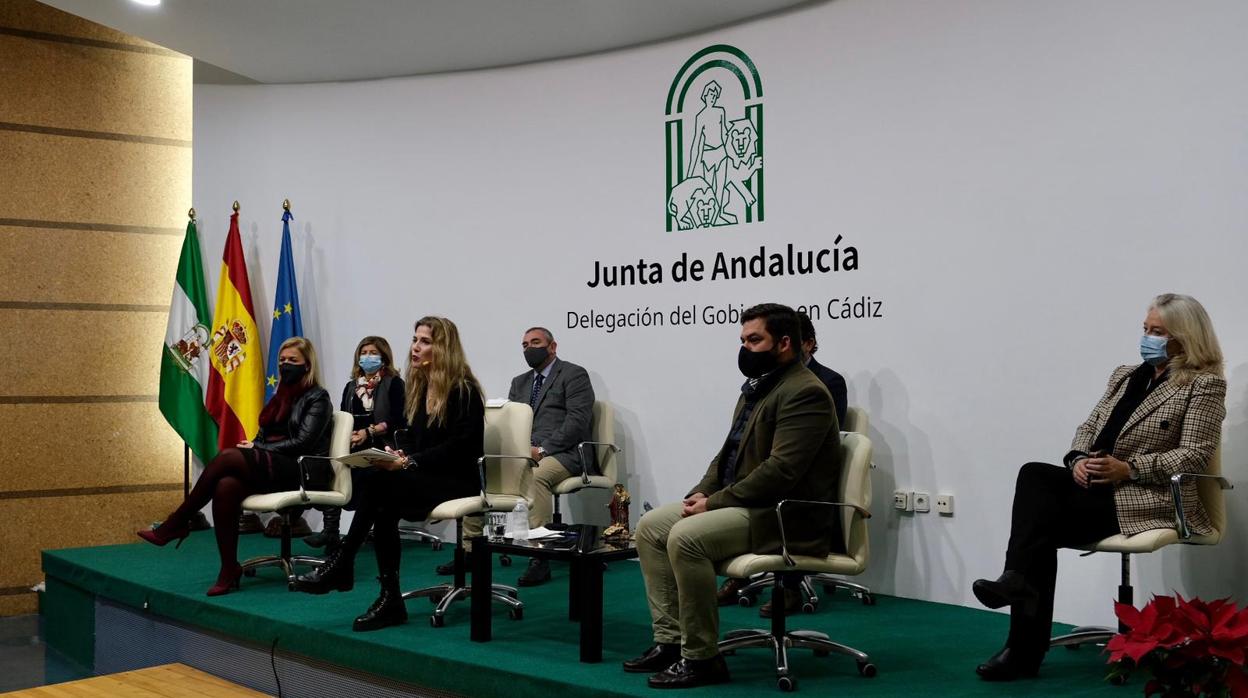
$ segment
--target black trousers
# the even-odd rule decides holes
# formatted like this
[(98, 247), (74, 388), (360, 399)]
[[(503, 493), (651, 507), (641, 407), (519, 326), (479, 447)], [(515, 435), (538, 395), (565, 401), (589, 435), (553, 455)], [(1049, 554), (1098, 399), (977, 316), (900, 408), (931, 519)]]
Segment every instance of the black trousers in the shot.
[(1040, 595), (1033, 612), (1021, 604), (1012, 605), (1010, 631), (1006, 646), (1025, 656), (1043, 655), (1047, 651), (1052, 621), (1058, 549), (1091, 543), (1120, 532), (1113, 495), (1114, 486), (1100, 485), (1084, 488), (1075, 482), (1071, 471), (1061, 466), (1032, 462), (1021, 467), (1016, 483), (1010, 534), (1005, 569), (1019, 572)]

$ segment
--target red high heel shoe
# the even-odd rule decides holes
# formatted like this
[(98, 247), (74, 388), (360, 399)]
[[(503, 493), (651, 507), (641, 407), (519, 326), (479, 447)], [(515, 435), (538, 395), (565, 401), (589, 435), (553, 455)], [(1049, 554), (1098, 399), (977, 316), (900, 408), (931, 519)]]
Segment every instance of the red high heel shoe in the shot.
[(154, 529), (148, 529), (137, 531), (137, 535), (144, 540), (155, 545), (163, 547), (172, 540), (177, 540), (176, 549), (188, 537), (190, 532), (188, 524), (184, 523), (179, 526), (166, 521)]
[(206, 595), (211, 597), (228, 594), (232, 590), (237, 590), (240, 586), (240, 582), (243, 571), (241, 565), (235, 564), (231, 569), (222, 569), (219, 574), (216, 583), (206, 591)]

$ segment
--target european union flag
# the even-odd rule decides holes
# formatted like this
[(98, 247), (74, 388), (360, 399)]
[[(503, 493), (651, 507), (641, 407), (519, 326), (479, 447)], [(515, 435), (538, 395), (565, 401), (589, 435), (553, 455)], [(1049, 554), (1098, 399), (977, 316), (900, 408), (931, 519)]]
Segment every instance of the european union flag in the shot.
[(292, 250), (289, 222), (294, 217), (287, 209), (283, 215), (283, 230), (281, 251), (275, 298), (272, 313), (273, 319), (267, 368), (265, 401), (272, 397), (278, 386), (280, 378), (278, 367), (278, 357), (281, 344), (291, 337), (303, 335)]

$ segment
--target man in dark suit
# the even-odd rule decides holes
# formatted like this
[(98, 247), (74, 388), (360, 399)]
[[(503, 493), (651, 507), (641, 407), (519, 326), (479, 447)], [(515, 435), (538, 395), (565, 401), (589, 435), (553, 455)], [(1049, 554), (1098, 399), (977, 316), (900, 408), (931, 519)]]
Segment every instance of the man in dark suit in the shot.
[(804, 312), (798, 312), (798, 317), (801, 325), (802, 343), (803, 354), (806, 358), (806, 365), (824, 384), (831, 394), (835, 407), (838, 423), (843, 430), (847, 412), (847, 384), (842, 375), (815, 360), (814, 355), (818, 350), (815, 328), (808, 314)]
[[(718, 652), (718, 611), (715, 594), (715, 562), (748, 552), (778, 554), (781, 540), (776, 504), (785, 499), (832, 501), (839, 478), (839, 431), (830, 393), (800, 360), (800, 327), (796, 312), (785, 306), (765, 303), (744, 311), (738, 366), (746, 376), (727, 437), (701, 480), (682, 501), (658, 507), (643, 516), (637, 530), (637, 546), (652, 617), (654, 645), (640, 656), (624, 663), (625, 671), (652, 673), (648, 685), (658, 688), (687, 688), (728, 681), (727, 666)], [(834, 547), (843, 549), (839, 518), (811, 508), (796, 507), (785, 512), (785, 529), (789, 552), (823, 557)]]
[[(813, 356), (818, 349), (815, 330), (809, 315), (800, 310), (797, 314), (800, 323), (802, 340), (801, 345), (806, 367), (815, 374), (828, 390), (833, 400), (837, 417), (838, 429), (843, 428), (847, 411), (847, 385), (845, 380), (840, 374), (816, 361)], [(717, 592), (718, 606), (729, 606), (738, 604), (739, 591), (748, 584), (748, 580), (731, 578), (726, 579)], [(795, 613), (800, 609), (802, 599), (799, 588), (786, 588), (784, 595), (786, 616)], [(770, 618), (772, 614), (772, 602), (768, 601), (758, 608), (760, 617)]]
[[(534, 469), (529, 497), (532, 502), (529, 517), (530, 528), (548, 525), (553, 519), (553, 489), (562, 481), (581, 474), (587, 466), (594, 475), (594, 463), (583, 464), (576, 445), (591, 438), (591, 423), (595, 396), (588, 374), (584, 368), (557, 357), (557, 345), (551, 332), (543, 327), (532, 327), (525, 332), (521, 342), (525, 360), (531, 369), (515, 377), (511, 382), (508, 400), (530, 404), (534, 411), (530, 455), (538, 464)], [(520, 586), (535, 586), (550, 580), (551, 574), (547, 561), (533, 558), (516, 583)], [(480, 535), (480, 519), (465, 519), (465, 538)]]

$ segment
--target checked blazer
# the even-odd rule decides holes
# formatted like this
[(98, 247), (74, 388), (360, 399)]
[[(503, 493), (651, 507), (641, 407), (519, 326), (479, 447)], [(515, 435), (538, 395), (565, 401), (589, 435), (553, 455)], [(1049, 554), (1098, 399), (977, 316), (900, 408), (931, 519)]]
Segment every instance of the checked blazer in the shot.
[[(1116, 440), (1112, 455), (1134, 466), (1138, 473), (1138, 481), (1117, 482), (1114, 496), (1120, 529), (1123, 534), (1132, 535), (1154, 529), (1176, 527), (1174, 508), (1169, 482), (1170, 476), (1183, 472), (1204, 473), (1219, 444), (1222, 424), (1226, 414), (1225, 397), (1228, 383), (1220, 376), (1202, 372), (1189, 384), (1181, 385), (1172, 377), (1153, 389), (1129, 417)], [(1085, 422), (1078, 427), (1072, 445), (1072, 451), (1088, 451), (1126, 389), (1129, 377), (1139, 365), (1124, 365), (1113, 371), (1103, 396)], [(1182, 490), (1184, 509), (1193, 533), (1204, 535), (1212, 532), (1211, 523), (1198, 497), (1196, 482), (1188, 479)]]

